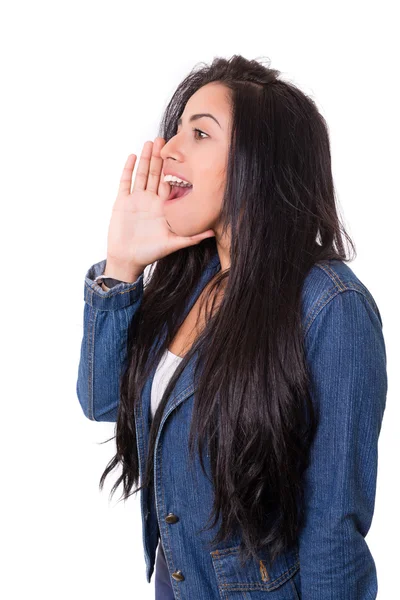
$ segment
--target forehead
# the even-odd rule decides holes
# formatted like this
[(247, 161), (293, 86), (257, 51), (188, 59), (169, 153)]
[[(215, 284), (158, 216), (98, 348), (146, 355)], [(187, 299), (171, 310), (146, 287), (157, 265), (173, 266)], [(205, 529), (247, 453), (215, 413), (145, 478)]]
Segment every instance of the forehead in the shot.
[(229, 91), (226, 87), (221, 84), (216, 82), (212, 82), (203, 86), (190, 97), (186, 104), (183, 114), (188, 119), (192, 113), (209, 112), (215, 115), (218, 120), (222, 125), (221, 121), (228, 122), (230, 110)]

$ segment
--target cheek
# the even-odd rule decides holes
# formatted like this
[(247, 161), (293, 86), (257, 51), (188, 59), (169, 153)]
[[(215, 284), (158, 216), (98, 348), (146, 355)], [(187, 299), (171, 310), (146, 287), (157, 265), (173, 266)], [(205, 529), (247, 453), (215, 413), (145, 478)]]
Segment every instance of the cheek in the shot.
[(204, 191), (213, 192), (220, 191), (224, 188), (226, 176), (226, 165), (221, 161), (221, 157), (219, 155), (212, 159), (211, 157), (207, 157), (207, 165), (203, 162), (201, 170), (196, 172), (196, 181), (198, 188)]
[(224, 175), (218, 175), (218, 176), (214, 174), (213, 178), (204, 178), (196, 187), (196, 202), (200, 198), (203, 202), (215, 207), (216, 203), (219, 207), (221, 205), (226, 184)]
[(218, 194), (216, 192), (207, 194), (205, 191), (198, 190), (198, 194), (194, 194), (192, 200), (184, 204), (178, 205), (179, 201), (173, 205), (171, 204), (165, 215), (173, 232), (179, 235), (188, 236), (197, 234), (207, 230), (213, 227), (217, 221), (221, 210), (221, 201), (217, 198)]
[(215, 178), (212, 180), (204, 181), (194, 190), (192, 202), (188, 202), (185, 208), (188, 212), (190, 211), (199, 218), (204, 219), (214, 219), (219, 213), (222, 207), (223, 196), (225, 187), (225, 182)]

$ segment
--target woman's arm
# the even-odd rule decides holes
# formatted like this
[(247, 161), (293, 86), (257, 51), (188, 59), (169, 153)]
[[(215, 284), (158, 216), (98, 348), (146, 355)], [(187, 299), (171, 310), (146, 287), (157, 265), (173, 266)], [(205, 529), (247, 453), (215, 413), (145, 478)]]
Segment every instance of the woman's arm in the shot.
[(127, 359), (127, 337), (129, 323), (140, 306), (143, 295), (143, 285), (144, 271), (134, 283), (120, 283), (106, 291), (94, 281), (95, 277), (104, 273), (106, 259), (91, 266), (85, 275), (84, 292), (83, 336), (81, 347), (76, 390), (79, 401), (85, 416), (91, 420), (115, 422), (117, 418), (119, 395), (120, 378)]
[(311, 393), (314, 405), (320, 410), (320, 423), (311, 451), (310, 464), (305, 474), (305, 524), (301, 532), (299, 549), (302, 600), (372, 600), (377, 595), (377, 578), (374, 560), (365, 539), (373, 518), (376, 487), (378, 459), (378, 440), (386, 402), (387, 385), (386, 354), (380, 315), (362, 292), (350, 288), (336, 294), (317, 315), (306, 336), (306, 354), (313, 386)]

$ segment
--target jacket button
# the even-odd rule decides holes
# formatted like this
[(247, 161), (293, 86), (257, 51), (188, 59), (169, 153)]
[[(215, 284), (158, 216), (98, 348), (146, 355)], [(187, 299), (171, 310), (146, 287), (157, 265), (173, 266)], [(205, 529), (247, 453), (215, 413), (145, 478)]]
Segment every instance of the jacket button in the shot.
[(171, 513), (170, 513), (165, 517), (165, 521), (170, 524), (173, 524), (180, 520), (179, 519), (175, 514)]
[(185, 579), (181, 571), (179, 570), (176, 571), (172, 573), (172, 577), (177, 581), (183, 581)]

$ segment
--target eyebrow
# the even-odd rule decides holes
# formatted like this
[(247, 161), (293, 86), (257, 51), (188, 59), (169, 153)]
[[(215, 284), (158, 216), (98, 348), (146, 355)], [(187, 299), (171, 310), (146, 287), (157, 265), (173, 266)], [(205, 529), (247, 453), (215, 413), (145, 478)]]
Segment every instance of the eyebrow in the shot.
[[(189, 118), (189, 122), (192, 122), (199, 119), (203, 117), (208, 117), (214, 120), (219, 126), (222, 129), (221, 125), (218, 121), (212, 114), (208, 113), (196, 113), (198, 114), (194, 114)], [(182, 124), (182, 120), (180, 117), (177, 121), (177, 126), (181, 125)]]

